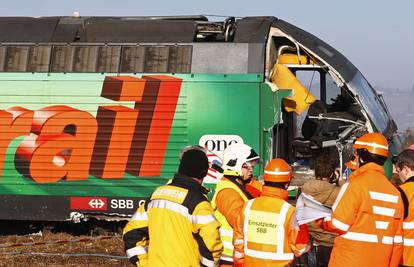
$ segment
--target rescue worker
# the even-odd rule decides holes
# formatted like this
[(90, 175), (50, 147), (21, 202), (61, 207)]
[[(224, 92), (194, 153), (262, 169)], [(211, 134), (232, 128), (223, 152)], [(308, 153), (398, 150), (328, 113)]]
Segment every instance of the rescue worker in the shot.
[(212, 199), (212, 205), (215, 212), (215, 216), (221, 224), (220, 233), (224, 248), (223, 253), (220, 259), (220, 266), (233, 266), (233, 247), (232, 243), (233, 235), (233, 230), (237, 217), (240, 213), (245, 202), (254, 197), (246, 190), (246, 185), (250, 183), (252, 178), (254, 165), (260, 159), (258, 154), (250, 147), (244, 144), (232, 144), (226, 148), (223, 154), (223, 177), (217, 184), (215, 193)]
[(220, 223), (214, 217), (212, 208), (205, 195), (207, 191), (201, 185), (203, 179), (206, 175), (209, 167), (207, 156), (203, 148), (196, 146), (185, 148), (182, 153), (178, 172), (169, 184), (157, 188), (153, 193), (150, 200), (140, 206), (130, 222), (125, 226), (123, 237), (125, 245), (125, 250), (130, 262), (139, 266), (161, 267), (204, 266), (217, 266), (223, 248), (219, 232)]
[[(301, 186), (301, 192), (313, 197), (316, 201), (331, 208), (340, 190), (340, 186), (335, 183), (337, 178), (335, 173), (339, 163), (338, 159), (329, 154), (322, 154), (316, 158), (314, 165), (315, 179), (311, 179)], [(314, 222), (307, 223), (313, 246), (307, 255), (309, 267), (326, 267), (328, 264), (334, 240), (337, 234), (322, 229)], [(342, 185), (344, 180), (338, 180), (338, 183)]]
[(414, 266), (414, 150), (410, 149), (406, 149), (399, 154), (396, 160), (395, 166), (399, 177), (402, 183), (399, 188), (404, 205), (403, 239), (403, 254), (402, 261), (400, 266)]
[(285, 266), (291, 263), (295, 256), (299, 256), (307, 251), (309, 238), (308, 232), (306, 226), (299, 228), (295, 214), (295, 208), (287, 202), (288, 198), (288, 193), (287, 189), (291, 179), (292, 175), (290, 166), (282, 159), (273, 159), (267, 165), (264, 172), (264, 185), (261, 197), (249, 200), (243, 207), (242, 211), (239, 215), (234, 230), (234, 266), (255, 266), (259, 267), (274, 266)]
[(353, 146), (356, 152), (358, 167), (350, 176), (348, 182), (343, 185), (333, 206), (331, 216), (319, 221), (324, 228), (341, 234), (335, 240), (329, 264), (330, 267), (369, 266), (398, 266), (399, 261), (402, 254), (402, 231), (403, 205), (399, 192), (384, 175), (383, 165), (388, 158), (388, 143), (384, 136), (378, 133), (368, 133), (357, 139)]

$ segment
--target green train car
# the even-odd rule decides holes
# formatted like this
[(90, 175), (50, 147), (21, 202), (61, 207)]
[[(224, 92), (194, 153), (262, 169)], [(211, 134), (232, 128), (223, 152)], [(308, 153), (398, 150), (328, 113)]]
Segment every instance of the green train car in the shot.
[[(396, 126), (384, 102), (354, 65), (332, 47), (309, 33), (275, 17), (249, 17), (237, 19), (231, 17), (223, 21), (210, 21), (204, 16), (175, 17), (4, 17), (0, 19), (0, 219), (61, 221), (70, 219), (77, 214), (88, 216), (129, 216), (154, 189), (172, 177), (178, 166), (180, 149), (189, 144), (200, 144), (208, 149), (211, 163), (219, 164), (222, 151), (233, 142), (246, 143), (259, 152), (264, 162), (275, 157), (283, 157), (293, 164), (306, 163), (313, 155), (336, 149), (343, 155), (356, 136), (363, 131), (378, 131), (387, 136), (395, 151), (400, 145), (394, 137)], [(212, 167), (205, 183), (213, 186), (221, 174)]]

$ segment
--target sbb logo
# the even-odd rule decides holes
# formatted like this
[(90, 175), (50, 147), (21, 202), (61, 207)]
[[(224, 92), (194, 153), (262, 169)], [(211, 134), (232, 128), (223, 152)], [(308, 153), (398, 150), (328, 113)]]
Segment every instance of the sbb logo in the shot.
[(110, 207), (113, 209), (133, 209), (134, 207), (134, 201), (130, 199), (112, 199), (110, 202)]
[(240, 136), (236, 135), (205, 135), (200, 138), (199, 143), (200, 146), (206, 147), (209, 151), (214, 152), (217, 156), (221, 157), (224, 150), (230, 145), (235, 143), (239, 143), (244, 144), (243, 140)]
[(105, 197), (70, 197), (70, 206), (71, 210), (99, 210), (103, 211), (107, 210), (107, 198)]

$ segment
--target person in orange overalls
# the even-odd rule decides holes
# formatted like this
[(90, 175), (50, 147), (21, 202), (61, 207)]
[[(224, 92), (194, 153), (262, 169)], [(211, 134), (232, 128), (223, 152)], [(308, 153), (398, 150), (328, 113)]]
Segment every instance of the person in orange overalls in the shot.
[(401, 267), (410, 266), (414, 266), (414, 152), (411, 148), (403, 151), (397, 156), (395, 165), (396, 171), (402, 183), (399, 188), (404, 205), (403, 239), (403, 252), (402, 263)]
[(273, 159), (267, 165), (264, 172), (264, 184), (262, 193), (260, 197), (250, 200), (243, 206), (243, 210), (239, 215), (234, 230), (234, 236), (233, 240), (234, 250), (234, 266), (255, 266), (259, 267), (274, 266), (285, 266), (291, 263), (295, 256), (299, 256), (308, 250), (309, 236), (307, 229), (306, 224), (299, 227), (295, 214), (295, 208), (287, 202), (288, 196), (287, 188), (290, 182), (292, 175), (290, 167), (283, 159)]
[[(240, 213), (245, 202), (253, 198), (252, 194), (246, 189), (247, 185), (252, 185), (252, 182), (259, 183), (252, 177), (255, 164), (260, 159), (258, 154), (250, 147), (244, 144), (233, 144), (226, 148), (223, 154), (223, 170), (224, 176), (217, 184), (214, 195), (211, 202), (212, 206), (215, 211), (214, 215), (221, 224), (220, 233), (221, 239), (223, 243), (224, 250), (220, 258), (220, 266), (233, 266), (233, 247), (232, 243), (233, 235), (233, 230), (237, 217)], [(259, 192), (261, 187), (254, 186)]]
[(349, 177), (349, 181), (342, 186), (338, 196), (332, 208), (332, 215), (320, 222), (324, 228), (341, 234), (335, 240), (329, 264), (330, 267), (369, 266), (381, 267), (398, 266), (403, 251), (402, 238), (403, 205), (399, 192), (385, 176), (383, 166), (388, 156), (388, 143), (385, 137), (378, 133), (368, 133), (357, 139), (353, 146), (356, 151), (358, 167)]

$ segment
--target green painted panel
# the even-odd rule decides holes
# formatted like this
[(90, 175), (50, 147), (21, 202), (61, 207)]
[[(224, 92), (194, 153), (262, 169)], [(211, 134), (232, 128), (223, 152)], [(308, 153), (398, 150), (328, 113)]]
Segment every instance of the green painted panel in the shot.
[[(0, 194), (37, 195), (96, 196), (148, 197), (156, 186), (163, 184), (176, 172), (179, 160), (178, 156), (181, 149), (188, 144), (198, 144), (204, 135), (237, 135), (260, 153), (264, 152), (264, 128), (269, 127), (274, 123), (274, 113), (280, 108), (272, 90), (263, 83), (263, 76), (258, 74), (191, 74), (183, 75), (165, 74), (174, 77), (182, 78), (182, 83), (165, 152), (162, 158), (151, 155), (161, 146), (156, 139), (148, 141), (147, 137), (139, 132), (137, 138), (146, 141), (145, 146), (152, 142), (153, 150), (149, 151), (147, 164), (156, 166), (161, 159), (162, 165), (159, 176), (140, 176), (126, 173), (117, 179), (102, 179), (90, 174), (79, 181), (68, 181), (64, 178), (54, 183), (38, 183), (31, 178), (22, 175), (16, 164), (16, 150), (22, 143), (23, 135), (8, 143), (0, 183)], [(99, 106), (123, 106), (132, 109), (136, 106), (134, 101), (114, 101), (101, 96), (105, 76), (116, 76), (108, 74), (64, 74), (0, 73), (0, 111), (16, 106), (35, 111), (53, 105), (65, 105), (88, 113), (96, 117)], [(163, 98), (164, 104), (159, 105), (158, 114), (166, 114), (171, 99), (168, 95)], [(152, 138), (163, 133), (165, 120), (159, 117), (154, 122), (159, 132), (153, 133)], [(117, 146), (125, 146), (125, 140), (121, 137)], [(147, 110), (148, 106), (144, 105), (138, 107), (139, 112)], [(109, 122), (102, 123), (102, 127), (112, 126)], [(140, 78), (143, 74), (125, 75)], [(148, 122), (144, 122), (143, 127), (148, 127)], [(49, 171), (45, 169), (45, 174)]]
[[(282, 102), (283, 98), (291, 95), (291, 90), (279, 90), (275, 91), (271, 89), (268, 83), (261, 84), (260, 111), (260, 119), (261, 139), (260, 137), (261, 142), (260, 147), (261, 147), (263, 163), (265, 163), (272, 158), (272, 146), (273, 130), (273, 126), (282, 123)], [(262, 164), (261, 168), (265, 168), (264, 164)]]

